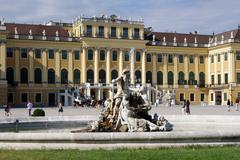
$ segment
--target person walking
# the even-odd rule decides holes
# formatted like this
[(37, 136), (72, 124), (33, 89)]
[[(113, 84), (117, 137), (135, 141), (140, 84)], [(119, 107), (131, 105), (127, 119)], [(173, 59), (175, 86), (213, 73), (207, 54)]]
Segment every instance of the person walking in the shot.
[(61, 101), (58, 106), (58, 115), (62, 114), (63, 116), (63, 107)]
[(235, 107), (236, 105), (236, 111), (240, 110), (239, 109), (239, 105), (240, 103), (239, 98), (236, 98), (235, 104), (236, 102)]
[(32, 116), (31, 112), (33, 105), (30, 101), (28, 101), (27, 106), (29, 116)]
[(229, 99), (228, 98), (227, 105), (227, 109), (229, 113), (230, 111), (230, 106), (231, 104)]
[(186, 114), (189, 115), (190, 115), (190, 104), (189, 100), (187, 100), (186, 105)]
[(9, 105), (4, 105), (5, 107), (5, 116), (7, 116), (7, 117), (11, 115), (11, 110), (10, 112), (11, 106)]

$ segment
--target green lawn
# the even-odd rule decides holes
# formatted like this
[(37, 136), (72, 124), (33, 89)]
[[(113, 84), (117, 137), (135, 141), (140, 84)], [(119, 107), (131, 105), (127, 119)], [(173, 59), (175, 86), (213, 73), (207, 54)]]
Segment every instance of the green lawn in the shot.
[(94, 150), (90, 151), (68, 150), (9, 150), (0, 150), (0, 160), (82, 160), (125, 160), (183, 160), (240, 160), (240, 147), (233, 147), (229, 146), (227, 147), (211, 147), (177, 148), (151, 149), (140, 149), (132, 150), (128, 149), (112, 150)]

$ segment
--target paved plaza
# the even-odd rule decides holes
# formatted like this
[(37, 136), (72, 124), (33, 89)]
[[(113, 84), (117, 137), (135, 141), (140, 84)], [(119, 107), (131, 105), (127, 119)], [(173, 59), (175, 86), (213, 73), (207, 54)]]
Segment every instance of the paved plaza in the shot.
[[(227, 111), (227, 106), (204, 106), (196, 105), (190, 107), (191, 113), (191, 115), (239, 115), (240, 117), (240, 111), (236, 111), (235, 107), (233, 105), (231, 108), (230, 112)], [(63, 117), (64, 116), (69, 116), (90, 115), (98, 115), (100, 111), (100, 109), (84, 107), (86, 108), (78, 107), (66, 106), (68, 107), (64, 107)], [(174, 106), (170, 107), (166, 106), (157, 106), (159, 107), (152, 106), (152, 110), (148, 113), (152, 114), (157, 113), (160, 115), (180, 115), (182, 114), (182, 110), (181, 106)], [(11, 111), (12, 115), (9, 116), (13, 118), (22, 117), (28, 117), (28, 110), (25, 108), (12, 108)], [(56, 107), (45, 107), (47, 108), (43, 108), (46, 114), (46, 116), (58, 116), (58, 108)], [(4, 119), (7, 118), (4, 113), (5, 113), (3, 108), (1, 108), (0, 111), (0, 119)], [(33, 110), (35, 109), (34, 107)]]

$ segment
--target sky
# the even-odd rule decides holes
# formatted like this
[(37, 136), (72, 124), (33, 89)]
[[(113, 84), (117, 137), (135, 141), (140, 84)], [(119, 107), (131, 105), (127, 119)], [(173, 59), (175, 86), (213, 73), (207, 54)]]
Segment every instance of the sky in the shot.
[(200, 34), (207, 34), (218, 33), (237, 28), (240, 23), (240, 0), (0, 0), (0, 16), (4, 17), (6, 22), (25, 23), (43, 24), (51, 20), (66, 22), (72, 22), (77, 16), (84, 15), (88, 17), (97, 16), (104, 14), (110, 16), (112, 13), (125, 19), (132, 18), (133, 20), (144, 19), (145, 27), (152, 27), (154, 31), (165, 32), (170, 32), (187, 33), (196, 31)]

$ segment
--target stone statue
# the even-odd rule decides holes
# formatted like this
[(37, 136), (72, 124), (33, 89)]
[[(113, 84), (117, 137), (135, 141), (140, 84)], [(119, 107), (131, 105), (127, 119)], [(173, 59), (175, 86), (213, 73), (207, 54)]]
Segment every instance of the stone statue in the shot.
[(184, 39), (184, 42), (186, 45), (187, 41), (186, 36)]
[(151, 41), (155, 42), (155, 35), (153, 35), (153, 40)]
[(69, 37), (72, 37), (72, 32), (70, 31), (68, 31)]
[(57, 38), (58, 36), (59, 38), (59, 32), (57, 30), (55, 34)]
[(32, 30), (30, 28), (29, 33), (29, 35), (32, 36)]
[(4, 17), (1, 17), (0, 24), (1, 25), (5, 25)]
[(176, 43), (176, 37), (174, 37), (173, 42)]
[(233, 32), (232, 30), (230, 37), (232, 40), (234, 37)]
[(197, 41), (197, 37), (195, 37), (194, 42), (195, 44), (199, 43)]
[(14, 31), (15, 35), (18, 35), (17, 27), (14, 27)]
[(45, 28), (42, 33), (43, 33), (43, 36), (46, 36), (46, 33)]
[(166, 37), (164, 35), (163, 40), (163, 42), (166, 42)]
[(155, 114), (153, 119), (148, 113), (148, 111), (151, 110), (151, 106), (147, 97), (146, 89), (143, 85), (139, 89), (135, 87), (130, 87), (129, 83), (129, 79), (130, 73), (128, 69), (124, 69), (121, 75), (117, 79), (112, 80), (112, 84), (117, 83), (117, 92), (113, 97), (111, 93), (111, 97), (104, 102), (106, 107), (104, 111), (99, 115), (99, 120), (92, 123), (89, 127), (88, 131), (97, 132), (97, 131), (110, 132), (123, 132), (130, 131), (128, 132), (157, 131), (171, 131), (173, 126), (162, 116), (161, 117)]

